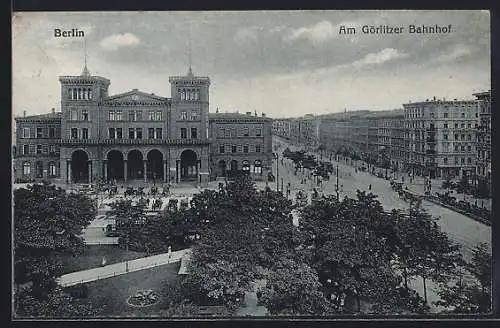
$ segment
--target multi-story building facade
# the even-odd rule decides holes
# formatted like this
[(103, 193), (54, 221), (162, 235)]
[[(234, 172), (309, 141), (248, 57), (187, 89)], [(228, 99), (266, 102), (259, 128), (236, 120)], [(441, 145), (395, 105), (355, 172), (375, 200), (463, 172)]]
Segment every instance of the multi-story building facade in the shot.
[(491, 92), (476, 93), (477, 100), (457, 100), (449, 101), (436, 99), (404, 104), (402, 109), (386, 111), (355, 111), (324, 115), (320, 118), (319, 141), (328, 149), (334, 151), (345, 149), (357, 154), (363, 159), (379, 165), (388, 166), (396, 171), (407, 171), (413, 174), (440, 178), (470, 176), (478, 175), (491, 181)]
[(286, 118), (274, 119), (272, 127), (273, 134), (284, 138), (294, 143), (303, 145), (309, 147), (315, 147), (319, 145), (320, 123), (320, 118), (311, 114), (308, 114), (303, 117), (297, 118)]
[(290, 139), (291, 133), (291, 119), (274, 119), (272, 125), (272, 131), (273, 135), (276, 135), (286, 139)]
[(241, 170), (248, 173), (256, 180), (265, 180), (270, 172), (272, 164), (272, 120), (264, 115), (260, 117), (252, 115), (251, 111), (245, 114), (233, 113), (219, 113), (210, 115), (210, 130), (209, 135), (212, 141), (210, 151), (211, 156), (210, 159), (211, 175), (212, 179), (219, 177), (234, 176), (236, 172)]
[(476, 172), (479, 177), (486, 180), (491, 185), (491, 91), (473, 94), (478, 99), (479, 115), (479, 123), (477, 131), (477, 168)]
[(478, 110), (477, 101), (471, 100), (458, 100), (448, 101), (435, 99), (422, 102), (403, 104), (409, 144), (407, 163), (414, 174), (443, 178), (474, 174), (476, 163), (476, 131), (478, 123)]
[(14, 163), (14, 177), (18, 180), (24, 177), (26, 179), (45, 179), (58, 177), (60, 173), (60, 163), (59, 159), (60, 149), (59, 141), (61, 136), (61, 113), (52, 109), (52, 113), (27, 117), (24, 111), (24, 117), (15, 117), (16, 127), (16, 132), (15, 136), (16, 140), (16, 152), (13, 154), (16, 159)]
[[(209, 96), (210, 78), (193, 76), (190, 68), (187, 75), (170, 77), (171, 98), (168, 98), (135, 90), (112, 96), (108, 95), (109, 79), (91, 75), (86, 67), (80, 76), (61, 76), (61, 112), (47, 115), (55, 120), (42, 124), (38, 116), (18, 118), (16, 144), (24, 149), (25, 139), (29, 139), (29, 147), (35, 147), (29, 153), (40, 156), (44, 153), (43, 144), (39, 155), (34, 139), (38, 139), (38, 126), (56, 126), (56, 138), (50, 139), (57, 147), (51, 160), (56, 162), (55, 174), (48, 174), (47, 177), (58, 178), (66, 182), (90, 182), (98, 179), (127, 181), (131, 179), (139, 179), (145, 182), (152, 181), (177, 183), (185, 181), (204, 183), (208, 181), (210, 177)], [(16, 175), (20, 177), (36, 178), (39, 172), (33, 168), (37, 165), (32, 158), (23, 171), (24, 158), (19, 152), (15, 159)], [(269, 136), (269, 141), (262, 140), (262, 145), (269, 145), (271, 141), (270, 132), (271, 120), (266, 120), (266, 127), (262, 129), (262, 138)], [(262, 146), (262, 165), (267, 167), (269, 163), (263, 158), (271, 154), (270, 146)], [(23, 138), (27, 134), (23, 134), (26, 127), (30, 127), (30, 138)], [(44, 162), (48, 173), (53, 173), (49, 162)]]
[(368, 147), (367, 156), (371, 161), (379, 166), (396, 170), (401, 166), (402, 159), (404, 146), (401, 141), (405, 139), (400, 123), (404, 118), (404, 114), (402, 110), (398, 110), (379, 111), (371, 112), (363, 117), (367, 120), (368, 130)]
[(394, 171), (399, 171), (404, 170), (405, 166), (405, 162), (407, 155), (408, 146), (405, 138), (406, 130), (404, 118), (404, 110), (395, 110), (389, 121), (390, 136), (391, 140), (390, 153), (391, 166)]

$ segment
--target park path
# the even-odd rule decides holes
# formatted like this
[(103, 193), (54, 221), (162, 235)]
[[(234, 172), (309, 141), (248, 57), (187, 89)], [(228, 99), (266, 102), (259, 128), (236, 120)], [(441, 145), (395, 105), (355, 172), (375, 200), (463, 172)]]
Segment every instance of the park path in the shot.
[(67, 287), (75, 285), (94, 281), (117, 276), (128, 273), (155, 267), (171, 263), (179, 262), (188, 251), (189, 253), (189, 248), (177, 251), (151, 256), (128, 261), (104, 266), (86, 270), (74, 272), (63, 275), (56, 280), (59, 285), (63, 287)]

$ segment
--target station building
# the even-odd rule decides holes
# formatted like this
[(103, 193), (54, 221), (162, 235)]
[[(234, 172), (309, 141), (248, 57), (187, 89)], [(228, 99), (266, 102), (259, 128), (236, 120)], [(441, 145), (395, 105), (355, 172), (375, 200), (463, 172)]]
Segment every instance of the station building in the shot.
[(146, 182), (166, 182), (173, 183), (190, 182), (202, 184), (218, 177), (235, 175), (236, 171), (242, 171), (251, 175), (256, 180), (265, 179), (272, 165), (271, 132), (272, 120), (266, 117), (246, 114), (209, 114), (209, 96), (210, 78), (193, 75), (191, 67), (185, 76), (173, 76), (169, 78), (171, 93), (170, 98), (135, 90), (115, 95), (107, 94), (110, 82), (107, 78), (91, 75), (86, 66), (80, 76), (63, 76), (59, 78), (61, 89), (61, 111), (42, 115), (16, 117), (16, 153), (14, 157), (14, 176), (16, 180), (45, 179), (69, 183), (76, 182), (90, 183), (99, 179), (120, 181), (139, 180)]

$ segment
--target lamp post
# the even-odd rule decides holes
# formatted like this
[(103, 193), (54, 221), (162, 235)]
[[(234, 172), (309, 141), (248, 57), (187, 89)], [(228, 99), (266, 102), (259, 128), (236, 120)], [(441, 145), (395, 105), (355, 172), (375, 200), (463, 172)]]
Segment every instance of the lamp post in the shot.
[(273, 153), (274, 156), (276, 160), (276, 191), (279, 191), (279, 157), (278, 153)]
[(337, 163), (336, 172), (336, 190), (337, 200), (339, 200), (339, 167)]

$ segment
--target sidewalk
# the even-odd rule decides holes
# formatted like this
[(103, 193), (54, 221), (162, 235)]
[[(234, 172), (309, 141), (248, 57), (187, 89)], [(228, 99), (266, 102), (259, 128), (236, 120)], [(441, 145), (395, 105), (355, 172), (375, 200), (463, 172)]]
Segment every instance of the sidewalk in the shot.
[(179, 262), (189, 249), (180, 250), (171, 253), (169, 258), (169, 253), (165, 253), (157, 255), (114, 264), (112, 264), (87, 270), (79, 271), (63, 275), (56, 280), (59, 285), (63, 287), (66, 287), (89, 282), (112, 277), (128, 273), (155, 267), (171, 263)]
[[(407, 173), (401, 172), (389, 173), (392, 171), (388, 169), (388, 175), (391, 177), (396, 176), (395, 181), (402, 182), (402, 177), (404, 177), (404, 185), (408, 187), (409, 190), (419, 194), (425, 194), (425, 177), (417, 176), (412, 177), (412, 181), (410, 184), (410, 178)], [(460, 194), (453, 191), (452, 195), (456, 197), (458, 201), (465, 201), (472, 205), (483, 207), (491, 211), (492, 199), (482, 199), (469, 195)], [(431, 179), (431, 194), (435, 195), (436, 192), (443, 193), (450, 190), (443, 189), (442, 186), (444, 179), (435, 178), (437, 179)], [(309, 152), (317, 158), (320, 159), (320, 154), (315, 152)], [(381, 171), (385, 172), (386, 170), (375, 166), (375, 172)], [(362, 164), (367, 168), (367, 163), (359, 159), (358, 164)], [(344, 160), (340, 159), (340, 162), (351, 167), (355, 167), (351, 164), (346, 164)], [(328, 156), (323, 156), (323, 161), (329, 161)], [(335, 157), (329, 162), (335, 163)], [(340, 158), (344, 158), (341, 155)]]

